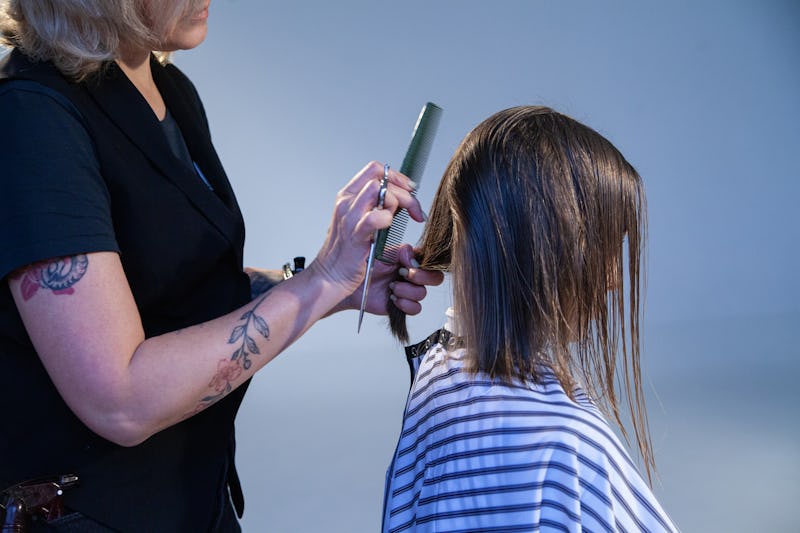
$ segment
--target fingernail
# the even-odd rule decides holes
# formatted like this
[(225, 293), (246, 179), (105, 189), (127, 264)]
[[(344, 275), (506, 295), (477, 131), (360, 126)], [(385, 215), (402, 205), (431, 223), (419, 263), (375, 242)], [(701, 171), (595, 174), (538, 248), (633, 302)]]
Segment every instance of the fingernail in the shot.
[(412, 258), (410, 262), (412, 267), (415, 268), (420, 268), (420, 265), (418, 261), (414, 258)]
[(393, 294), (390, 293), (389, 295), (389, 299), (393, 302), (395, 302), (397, 301), (397, 297)]
[(408, 184), (411, 189), (416, 190), (418, 187), (418, 183), (413, 180), (409, 179), (408, 180)]
[(396, 283), (395, 282), (391, 282), (389, 285), (389, 289), (393, 291), (395, 287)]
[(421, 211), (422, 213), (423, 221), (427, 222), (429, 218), (427, 213), (423, 210)]
[(401, 277), (406, 278), (407, 278), (409, 274), (409, 270), (407, 268), (403, 267), (401, 268), (400, 268), (398, 272)]

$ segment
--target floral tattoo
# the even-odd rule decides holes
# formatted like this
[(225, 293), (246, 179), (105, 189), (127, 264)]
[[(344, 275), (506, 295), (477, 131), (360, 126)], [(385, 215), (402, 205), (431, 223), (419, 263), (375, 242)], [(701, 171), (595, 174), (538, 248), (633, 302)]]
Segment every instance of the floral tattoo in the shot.
[(232, 382), (236, 380), (244, 370), (248, 370), (253, 365), (249, 355), (258, 355), (260, 351), (255, 340), (252, 335), (253, 329), (265, 339), (269, 339), (270, 332), (267, 322), (255, 312), (265, 299), (266, 294), (254, 305), (252, 309), (244, 313), (240, 318), (243, 323), (233, 328), (228, 343), (237, 346), (230, 358), (220, 360), (217, 367), (217, 371), (208, 385), (215, 393), (202, 398), (197, 410), (202, 409), (216, 402), (232, 390)]
[(68, 257), (64, 257), (53, 260), (36, 263), (20, 271), (12, 277), (16, 279), (21, 278), (21, 292), (24, 301), (28, 301), (37, 293), (40, 288), (49, 289), (56, 295), (69, 295), (75, 293), (74, 285), (83, 278), (88, 269), (88, 257), (84, 253)]

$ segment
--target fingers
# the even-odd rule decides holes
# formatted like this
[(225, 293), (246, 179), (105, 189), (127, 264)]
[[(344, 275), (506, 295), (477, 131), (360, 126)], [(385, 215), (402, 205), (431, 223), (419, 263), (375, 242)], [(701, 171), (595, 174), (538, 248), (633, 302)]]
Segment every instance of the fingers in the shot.
[(407, 210), (412, 219), (418, 222), (424, 221), (425, 216), (421, 207), (417, 199), (408, 190), (394, 186), (390, 184), (387, 191), (384, 207), (393, 213), (402, 208)]
[(353, 218), (351, 227), (356, 239), (360, 241), (370, 241), (375, 230), (387, 227), (391, 224), (392, 218), (391, 211), (384, 209), (376, 209), (378, 195), (379, 195), (380, 184), (374, 180), (365, 182), (357, 195), (350, 205), (342, 207), (348, 210), (344, 216)]
[(422, 308), (421, 304), (417, 301), (402, 299), (398, 297), (397, 298), (394, 294), (390, 294), (390, 298), (395, 306), (406, 314), (409, 315), (416, 315), (420, 313)]
[(437, 271), (431, 271), (420, 269), (403, 267), (397, 272), (405, 279), (417, 285), (432, 286), (437, 286), (443, 283), (444, 279), (444, 273)]
[(422, 307), (420, 301), (424, 299), (427, 294), (426, 287), (407, 282), (398, 281), (390, 283), (389, 288), (390, 289), (389, 298), (395, 306), (408, 315), (415, 315), (421, 312)]
[(421, 269), (419, 264), (414, 257), (414, 252), (412, 246), (408, 244), (404, 244), (399, 248), (397, 257), (401, 267), (397, 273), (403, 278), (414, 284), (422, 286), (439, 286), (444, 280), (444, 273), (437, 271), (433, 271)]
[(397, 273), (407, 281), (395, 281), (389, 284), (390, 298), (395, 306), (408, 315), (415, 315), (421, 312), (422, 307), (420, 303), (427, 295), (426, 286), (438, 286), (444, 281), (444, 273), (436, 271), (427, 271), (422, 269), (414, 257), (414, 252), (412, 246), (404, 243), (398, 250), (398, 261), (401, 266)]
[[(376, 161), (372, 161), (359, 171), (342, 190), (343, 193), (356, 194), (361, 190), (367, 181), (374, 180), (380, 183), (384, 174), (384, 165)], [(388, 181), (390, 185), (409, 192), (415, 190), (416, 184), (407, 177), (395, 169), (390, 168), (388, 174)]]
[(401, 245), (397, 249), (397, 259), (400, 265), (407, 267), (419, 268), (419, 265), (416, 259), (416, 253), (414, 249), (411, 245), (406, 243)]
[(400, 275), (410, 281), (395, 281), (389, 284), (389, 298), (400, 310), (409, 315), (416, 315), (421, 311), (422, 307), (420, 302), (427, 296), (427, 291), (426, 286), (435, 286), (441, 284), (445, 278), (442, 272), (425, 271), (420, 269), (409, 269), (404, 267), (400, 269)]
[(354, 229), (354, 233), (359, 240), (370, 241), (373, 237), (375, 229), (383, 229), (390, 226), (393, 218), (391, 211), (375, 209), (365, 214), (364, 214), (356, 224)]
[(422, 209), (416, 197), (412, 193), (417, 189), (417, 184), (401, 173), (390, 169), (388, 176), (389, 183), (386, 200), (384, 206), (392, 212), (402, 208), (406, 209), (415, 221), (422, 222), (425, 217)]
[[(424, 220), (423, 210), (416, 199), (411, 193), (416, 189), (416, 184), (406, 176), (396, 170), (390, 168), (387, 175), (387, 193), (383, 207), (393, 213), (399, 209), (406, 208), (413, 219), (419, 222)], [(368, 188), (371, 192), (375, 187), (371, 202), (373, 206), (377, 205), (379, 188), (384, 175), (384, 165), (373, 160), (365, 166), (344, 188), (340, 193), (346, 196), (359, 195)]]
[[(382, 165), (374, 161), (369, 163), (350, 180), (341, 191), (341, 193), (350, 195), (359, 193), (367, 181), (379, 179), (382, 177), (383, 169)], [(380, 171), (380, 177), (378, 174)]]
[(411, 283), (399, 281), (391, 283), (389, 287), (392, 295), (399, 299), (401, 298), (408, 300), (421, 301), (427, 296), (427, 289), (423, 286), (418, 285)]

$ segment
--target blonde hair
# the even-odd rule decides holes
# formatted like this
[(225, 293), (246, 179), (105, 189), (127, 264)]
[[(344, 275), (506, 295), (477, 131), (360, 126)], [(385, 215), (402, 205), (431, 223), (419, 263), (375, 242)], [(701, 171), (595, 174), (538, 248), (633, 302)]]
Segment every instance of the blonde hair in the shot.
[[(157, 51), (161, 40), (170, 31), (180, 15), (196, 4), (198, 0), (181, 0), (174, 2), (163, 2), (150, 0), (0, 0), (0, 43), (15, 47), (33, 59), (39, 61), (50, 61), (67, 77), (80, 81), (98, 71), (103, 64), (117, 58), (121, 46), (126, 46)], [(168, 54), (158, 54), (161, 60), (166, 60)]]
[[(640, 292), (646, 219), (644, 190), (639, 174), (610, 142), (592, 129), (546, 107), (528, 106), (504, 110), (485, 120), (466, 136), (448, 165), (435, 197), (417, 253), (422, 268), (451, 271), (455, 308), (470, 368), (504, 380), (540, 381), (545, 369), (552, 371), (570, 396), (579, 381), (628, 436), (621, 421), (616, 378), (620, 373), (635, 436), (649, 478), (655, 466), (650, 441), (640, 373)], [(393, 331), (401, 338), (406, 324), (393, 324)]]

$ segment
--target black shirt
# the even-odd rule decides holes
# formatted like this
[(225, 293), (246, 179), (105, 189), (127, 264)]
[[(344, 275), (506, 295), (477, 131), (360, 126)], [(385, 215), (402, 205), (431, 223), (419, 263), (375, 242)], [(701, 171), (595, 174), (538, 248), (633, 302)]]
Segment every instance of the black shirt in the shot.
[(187, 167), (192, 168), (197, 172), (199, 178), (212, 190), (214, 189), (202, 172), (195, 164), (192, 160), (189, 151), (179, 127), (167, 108), (165, 118), (160, 122), (167, 141), (175, 157), (182, 161)]
[[(112, 62), (97, 79), (77, 84), (63, 78), (51, 64), (31, 61), (16, 49), (0, 62), (0, 243), (0, 278), (31, 262), (95, 251), (118, 251), (148, 338), (221, 316), (249, 302), (250, 283), (242, 268), (244, 226), (237, 202), (211, 142), (206, 116), (193, 85), (176, 67), (151, 62), (154, 79), (180, 129), (195, 170), (175, 156), (155, 115), (133, 85)], [(233, 465), (235, 416), (247, 386), (242, 386), (206, 410), (155, 435), (136, 447), (120, 447), (98, 436), (80, 422), (62, 400), (38, 358), (14, 304), (5, 281), (0, 287), (0, 404), (6, 407), (0, 429), (0, 487), (38, 476), (78, 473), (82, 483), (65, 494), (66, 505), (108, 525), (125, 531), (200, 531), (209, 529), (220, 510), (220, 496), (228, 483), (239, 511), (243, 505)], [(198, 178), (198, 171), (206, 177), (213, 191)]]
[(13, 270), (36, 261), (75, 253), (76, 248), (86, 252), (105, 251), (118, 251), (111, 218), (108, 193), (89, 135), (81, 125), (79, 112), (64, 96), (39, 84), (28, 81), (17, 81), (0, 85), (0, 114), (3, 124), (0, 134), (0, 167), (2, 171), (2, 191), (0, 201), (0, 279)]

